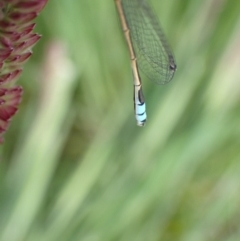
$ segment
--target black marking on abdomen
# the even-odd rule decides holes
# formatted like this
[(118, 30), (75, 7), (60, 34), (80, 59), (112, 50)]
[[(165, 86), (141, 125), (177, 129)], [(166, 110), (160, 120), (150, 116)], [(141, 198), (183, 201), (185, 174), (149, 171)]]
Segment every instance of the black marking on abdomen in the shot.
[(138, 92), (138, 99), (142, 106), (144, 103), (145, 103), (144, 98), (142, 91), (142, 90), (141, 88)]
[[(145, 114), (146, 112), (145, 110), (144, 112), (140, 114), (136, 114), (139, 116), (141, 116)], [(145, 118), (145, 120), (146, 120), (146, 119)]]

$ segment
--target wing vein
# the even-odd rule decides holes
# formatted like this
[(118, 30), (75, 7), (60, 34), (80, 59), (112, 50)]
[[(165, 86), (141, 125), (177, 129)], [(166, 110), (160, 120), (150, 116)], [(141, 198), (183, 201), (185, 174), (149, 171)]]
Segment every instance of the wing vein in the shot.
[(173, 54), (171, 49), (167, 41), (159, 23), (154, 13), (149, 5), (146, 0), (122, 0), (121, 3), (128, 27), (130, 31), (130, 35), (137, 60), (138, 65), (141, 71), (151, 80), (157, 84), (165, 84), (169, 82), (173, 78), (176, 66)]

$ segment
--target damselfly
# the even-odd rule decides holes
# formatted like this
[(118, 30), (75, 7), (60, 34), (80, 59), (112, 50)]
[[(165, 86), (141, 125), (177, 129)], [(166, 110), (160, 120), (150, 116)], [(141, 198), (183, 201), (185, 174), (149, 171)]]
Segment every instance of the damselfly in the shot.
[(172, 79), (177, 67), (175, 63), (174, 57), (170, 47), (169, 46), (158, 21), (150, 6), (148, 5), (147, 0), (115, 0), (122, 26), (130, 54), (134, 85), (134, 107), (136, 120), (139, 126), (144, 126), (147, 117), (146, 112), (146, 107), (142, 88), (142, 84), (138, 69), (138, 66), (147, 77), (157, 84), (166, 84)]

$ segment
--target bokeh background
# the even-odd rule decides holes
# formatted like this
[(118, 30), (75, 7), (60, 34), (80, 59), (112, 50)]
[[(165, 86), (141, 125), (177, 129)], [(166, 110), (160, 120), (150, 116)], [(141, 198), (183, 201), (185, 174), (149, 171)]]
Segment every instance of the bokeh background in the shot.
[(105, 1), (81, 1), (50, 0), (37, 20), (37, 32), (44, 36), (34, 48), (34, 54), (25, 66), (18, 84), (24, 87), (23, 100), (18, 113), (13, 119), (0, 151), (0, 241), (7, 241), (147, 241), (240, 241), (240, 31), (240, 1), (230, 0), (219, 0), (151, 1), (175, 54), (178, 69), (172, 82), (165, 86), (157, 86), (143, 77), (143, 88), (147, 105), (148, 121), (144, 128), (137, 127), (135, 122), (132, 97), (133, 91), (129, 56), (113, 0)]

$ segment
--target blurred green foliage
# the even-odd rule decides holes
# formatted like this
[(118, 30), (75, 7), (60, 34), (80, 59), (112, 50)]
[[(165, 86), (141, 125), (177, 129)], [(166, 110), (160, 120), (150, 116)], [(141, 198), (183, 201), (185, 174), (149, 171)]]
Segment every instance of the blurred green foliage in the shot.
[(143, 78), (143, 83), (149, 119), (145, 128), (136, 127), (133, 111), (132, 94), (132, 77), (127, 49), (113, 1), (77, 1), (51, 0), (37, 20), (37, 31), (44, 36), (34, 49), (33, 56), (26, 66), (18, 84), (24, 87), (23, 102), (5, 137), (5, 144), (1, 147), (0, 198), (0, 241), (56, 241), (106, 241), (110, 240), (133, 241), (240, 241), (240, 236), (240, 147), (240, 1), (227, 0), (151, 1), (175, 53), (178, 69), (172, 82), (165, 86), (157, 86)]

